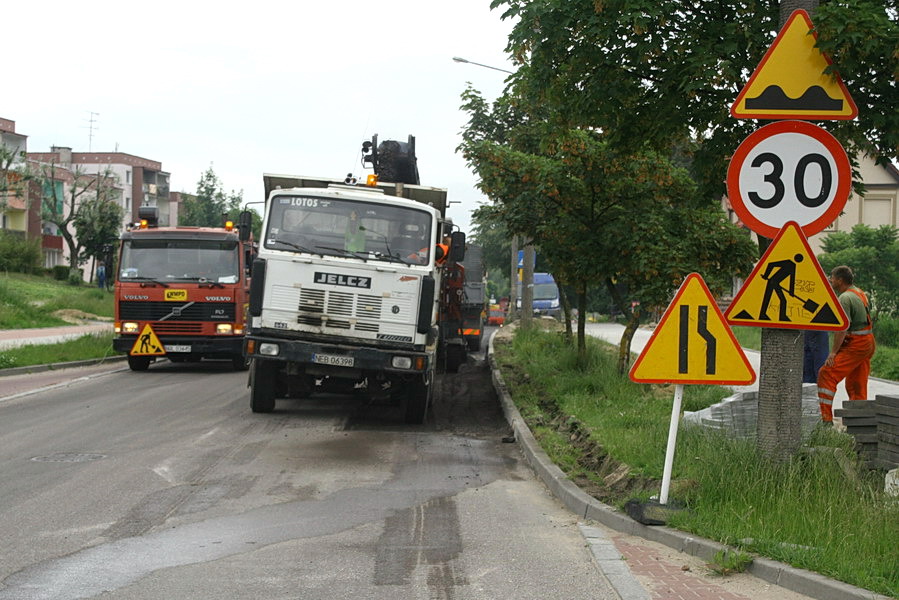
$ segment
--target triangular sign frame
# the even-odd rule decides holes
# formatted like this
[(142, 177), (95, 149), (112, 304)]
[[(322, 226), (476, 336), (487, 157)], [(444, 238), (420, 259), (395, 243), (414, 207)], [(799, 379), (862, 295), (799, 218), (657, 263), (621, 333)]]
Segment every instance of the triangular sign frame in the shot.
[(146, 324), (140, 334), (137, 338), (129, 353), (132, 356), (157, 356), (166, 354), (164, 346), (158, 338), (150, 325)]
[[(848, 319), (798, 223), (790, 221), (779, 232), (742, 286), (725, 312), (725, 317), (730, 325), (809, 330), (840, 331), (847, 329)], [(808, 261), (800, 278), (798, 268), (800, 264)], [(772, 303), (776, 298), (778, 315), (774, 317)], [(803, 289), (796, 291), (798, 280), (803, 283)], [(787, 289), (782, 285), (790, 280)]]
[(630, 380), (639, 383), (717, 384), (732, 385), (749, 385), (755, 381), (756, 374), (717, 305), (703, 278), (697, 273), (691, 273), (684, 281), (656, 327), (650, 339), (630, 370)]
[(815, 47), (817, 36), (813, 29), (812, 21), (806, 11), (800, 9), (793, 12), (737, 97), (730, 110), (732, 117), (743, 119), (852, 120), (858, 115), (858, 109), (843, 82), (837, 74), (823, 74), (832, 63), (830, 59)]

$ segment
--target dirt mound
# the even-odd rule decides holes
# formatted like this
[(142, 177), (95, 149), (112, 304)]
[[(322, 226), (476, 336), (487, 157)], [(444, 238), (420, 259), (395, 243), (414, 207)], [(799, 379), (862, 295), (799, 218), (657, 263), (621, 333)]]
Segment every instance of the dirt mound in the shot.
[(61, 309), (51, 313), (56, 317), (61, 319), (70, 324), (83, 324), (94, 321), (110, 321), (109, 317), (102, 317), (75, 309)]

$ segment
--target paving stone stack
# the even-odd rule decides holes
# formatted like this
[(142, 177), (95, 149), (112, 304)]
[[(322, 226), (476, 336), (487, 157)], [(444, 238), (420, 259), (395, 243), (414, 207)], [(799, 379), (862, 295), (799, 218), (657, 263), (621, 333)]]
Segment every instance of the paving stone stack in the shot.
[(877, 423), (877, 436), (878, 442), (877, 467), (888, 471), (899, 467), (899, 397), (895, 396), (877, 395), (875, 403), (875, 408)]
[(878, 467), (878, 432), (875, 402), (867, 400), (860, 400), (850, 401), (842, 402), (842, 408), (834, 410), (834, 416), (841, 418), (847, 432), (854, 437), (860, 456), (866, 468), (872, 469)]

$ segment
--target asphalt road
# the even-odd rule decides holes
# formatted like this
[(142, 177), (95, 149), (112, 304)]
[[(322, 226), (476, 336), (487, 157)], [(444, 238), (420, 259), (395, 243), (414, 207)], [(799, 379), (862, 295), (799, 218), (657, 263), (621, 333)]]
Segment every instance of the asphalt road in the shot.
[(33, 393), (22, 392), (0, 399), (0, 540), (0, 599), (300, 598), (563, 599), (618, 597), (593, 561), (573, 515), (563, 508), (523, 463), (516, 445), (502, 442), (508, 430), (482, 363), (445, 378), (437, 391), (433, 413), (424, 426), (408, 427), (395, 407), (363, 405), (351, 397), (331, 396), (298, 402), (280, 401), (275, 414), (261, 415), (250, 413), (245, 373), (231, 371), (227, 363), (193, 365), (162, 363), (135, 374), (116, 365)]

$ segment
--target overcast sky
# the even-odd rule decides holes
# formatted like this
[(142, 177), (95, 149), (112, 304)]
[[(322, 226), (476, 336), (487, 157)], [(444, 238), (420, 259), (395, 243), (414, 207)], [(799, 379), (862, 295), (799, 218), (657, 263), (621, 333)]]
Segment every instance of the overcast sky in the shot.
[(172, 191), (194, 192), (201, 174), (211, 165), (227, 191), (242, 191), (245, 202), (263, 200), (262, 173), (292, 174), (343, 178), (348, 172), (365, 175), (360, 163), (360, 144), (373, 136), (404, 141), (414, 134), (422, 185), (448, 188), (453, 221), (468, 230), (471, 210), (484, 200), (461, 156), (455, 152), (467, 115), (458, 109), (467, 81), (492, 101), (501, 93), (507, 73), (451, 60), (455, 56), (509, 70), (513, 68), (504, 51), (511, 23), (489, 8), (490, 0), (405, 0), (310, 2), (159, 1), (141, 4), (106, 1), (50, 2), (9, 2), (3, 7), (5, 63), (0, 117), (16, 121), (16, 132), (28, 136), (28, 151), (45, 153), (53, 145), (70, 147), (77, 152), (124, 152), (160, 162), (171, 175)]

